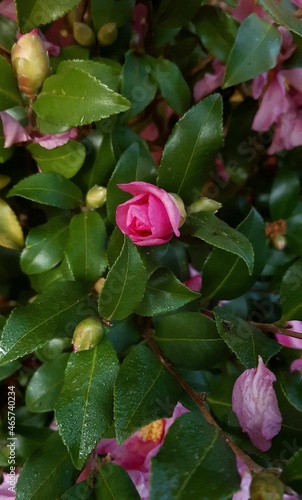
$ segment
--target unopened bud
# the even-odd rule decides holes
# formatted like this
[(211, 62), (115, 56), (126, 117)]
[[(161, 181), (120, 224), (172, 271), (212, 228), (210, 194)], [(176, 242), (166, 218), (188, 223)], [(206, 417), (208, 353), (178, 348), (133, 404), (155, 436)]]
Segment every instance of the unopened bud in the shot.
[(98, 294), (100, 294), (105, 284), (105, 278), (101, 278), (94, 284), (94, 288)]
[(210, 198), (205, 197), (201, 197), (191, 204), (187, 209), (187, 211), (188, 215), (189, 215), (203, 211), (213, 213), (215, 213), (221, 208), (222, 204)]
[(273, 471), (265, 470), (258, 474), (253, 476), (252, 481), (250, 487), (250, 500), (282, 500), (284, 491), (284, 485)]
[(104, 25), (98, 30), (97, 36), (99, 43), (103, 46), (107, 46), (113, 44), (117, 38), (118, 32), (116, 23), (112, 22)]
[(86, 206), (91, 209), (95, 209), (100, 208), (106, 203), (107, 190), (105, 187), (94, 185), (88, 192), (86, 196)]
[(286, 238), (282, 235), (278, 235), (274, 237), (271, 240), (274, 247), (275, 248), (279, 250), (283, 250), (286, 246)]
[(21, 36), (19, 40), (12, 46), (11, 57), (12, 64), (17, 76), (18, 84), (20, 91), (30, 98), (36, 95), (41, 87), (44, 81), (50, 75), (50, 66), (48, 53), (45, 49), (41, 38), (37, 29), (35, 29), (31, 32)]
[(85, 319), (76, 326), (73, 337), (72, 342), (74, 346), (74, 351), (81, 351), (90, 349), (96, 346), (102, 339), (104, 334), (102, 325), (100, 321), (96, 318), (91, 317)]
[(186, 220), (187, 214), (183, 201), (177, 194), (173, 193), (169, 193), (176, 205), (179, 211), (181, 217), (180, 220), (178, 227), (180, 228), (185, 222)]
[(73, 34), (75, 39), (81, 46), (88, 47), (94, 44), (95, 42), (95, 34), (88, 24), (87, 26), (87, 24), (80, 22), (74, 22), (73, 25)]

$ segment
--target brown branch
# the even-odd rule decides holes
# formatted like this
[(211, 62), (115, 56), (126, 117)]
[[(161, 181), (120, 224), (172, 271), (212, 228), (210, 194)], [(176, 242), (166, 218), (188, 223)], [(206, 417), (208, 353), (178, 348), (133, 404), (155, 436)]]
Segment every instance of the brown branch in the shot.
[(268, 332), (280, 334), (296, 338), (302, 340), (302, 335), (301, 333), (290, 330), (280, 327), (277, 326), (273, 324), (249, 322), (249, 324), (265, 332)]
[(190, 71), (190, 76), (193, 76), (200, 72), (203, 69), (214, 59), (214, 57), (213, 55), (209, 55), (206, 57), (196, 66)]
[(144, 336), (151, 350), (158, 358), (165, 367), (173, 376), (177, 380), (180, 385), (193, 400), (199, 408), (207, 422), (216, 428), (227, 444), (241, 461), (248, 467), (250, 471), (257, 473), (261, 472), (264, 469), (255, 462), (239, 448), (221, 428), (217, 422), (214, 419), (204, 404), (202, 397), (188, 384), (183, 380), (170, 364), (163, 356), (159, 348), (148, 331)]

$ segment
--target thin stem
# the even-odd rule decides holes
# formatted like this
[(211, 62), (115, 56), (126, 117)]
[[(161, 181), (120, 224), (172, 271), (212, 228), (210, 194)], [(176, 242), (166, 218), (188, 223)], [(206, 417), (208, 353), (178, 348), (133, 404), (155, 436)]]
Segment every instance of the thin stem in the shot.
[(158, 358), (165, 367), (173, 376), (177, 380), (180, 385), (193, 400), (196, 404), (209, 424), (213, 425), (218, 431), (225, 441), (235, 454), (249, 469), (251, 471), (258, 473), (264, 469), (255, 462), (239, 448), (221, 428), (217, 422), (214, 419), (204, 404), (202, 397), (188, 384), (183, 380), (170, 364), (163, 356), (160, 350), (149, 332), (146, 332), (144, 336), (151, 350)]
[(273, 324), (259, 323), (249, 322), (249, 324), (263, 331), (268, 332), (280, 334), (296, 338), (302, 340), (302, 335), (301, 333), (290, 330), (280, 327), (277, 326)]

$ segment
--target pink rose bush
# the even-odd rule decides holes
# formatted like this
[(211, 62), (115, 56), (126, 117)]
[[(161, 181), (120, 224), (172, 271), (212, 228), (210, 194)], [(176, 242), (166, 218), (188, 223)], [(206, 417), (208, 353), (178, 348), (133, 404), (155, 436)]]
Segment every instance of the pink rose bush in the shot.
[(164, 244), (170, 240), (174, 236), (180, 236), (179, 227), (185, 214), (185, 210), (183, 206), (179, 207), (175, 198), (164, 190), (146, 182), (135, 181), (128, 184), (119, 184), (118, 187), (122, 190), (133, 195), (133, 198), (117, 207), (116, 216), (116, 222), (122, 233), (128, 235), (131, 240), (138, 246), (148, 246)]
[(262, 451), (268, 451), (272, 444), (271, 439), (279, 433), (281, 429), (282, 417), (279, 408), (275, 392), (273, 388), (273, 383), (276, 379), (275, 375), (265, 366), (261, 357), (259, 355), (258, 367), (246, 370), (239, 376), (234, 385), (232, 396), (232, 409), (236, 414), (243, 431), (247, 433), (253, 444)]

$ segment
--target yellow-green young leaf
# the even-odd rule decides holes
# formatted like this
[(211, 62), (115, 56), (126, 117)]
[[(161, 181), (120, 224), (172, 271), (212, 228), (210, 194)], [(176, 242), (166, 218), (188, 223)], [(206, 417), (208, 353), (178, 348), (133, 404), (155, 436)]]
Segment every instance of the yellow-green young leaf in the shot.
[(44, 25), (61, 17), (78, 4), (81, 0), (66, 0), (59, 2), (51, 3), (53, 2), (45, 2), (45, 0), (28, 0), (25, 2), (22, 0), (15, 0), (19, 29), (21, 33), (28, 32), (40, 25)]
[(103, 339), (97, 346), (91, 349), (72, 353), (69, 359), (65, 374), (64, 386), (55, 408), (56, 418), (60, 433), (70, 453), (75, 466), (80, 469), (83, 465), (88, 455), (110, 426), (113, 419), (113, 389), (119, 368), (119, 364), (116, 353), (109, 339)]
[(275, 0), (257, 0), (261, 6), (267, 13), (276, 23), (301, 36), (302, 36), (302, 25), (299, 18), (294, 17), (292, 12)]
[(68, 72), (51, 76), (45, 80), (42, 90), (34, 104), (33, 109), (40, 118), (51, 124), (72, 127), (88, 124), (127, 110), (130, 106), (129, 101), (124, 97), (114, 92), (92, 75), (78, 68), (71, 68)]
[(0, 189), (2, 189), (8, 185), (11, 180), (11, 178), (9, 176), (0, 174)]
[(22, 105), (23, 103), (20, 93), (18, 89), (17, 80), (11, 65), (7, 61), (6, 59), (0, 56), (0, 111), (8, 109), (14, 107), (18, 105)]
[(24, 239), (22, 229), (18, 220), (15, 214), (8, 204), (4, 200), (0, 199), (0, 246), (7, 248), (19, 250), (24, 246)]
[(80, 69), (85, 71), (99, 80), (105, 85), (107, 85), (112, 91), (117, 91), (119, 87), (121, 78), (121, 70), (117, 68), (97, 61), (87, 60), (68, 60), (60, 63), (57, 70), (57, 74), (64, 73), (68, 72), (72, 68)]
[(68, 143), (50, 150), (44, 148), (38, 144), (31, 144), (28, 148), (43, 173), (54, 172), (61, 174), (68, 179), (74, 176), (82, 166), (84, 162), (86, 154), (85, 148), (81, 143), (71, 140)]

